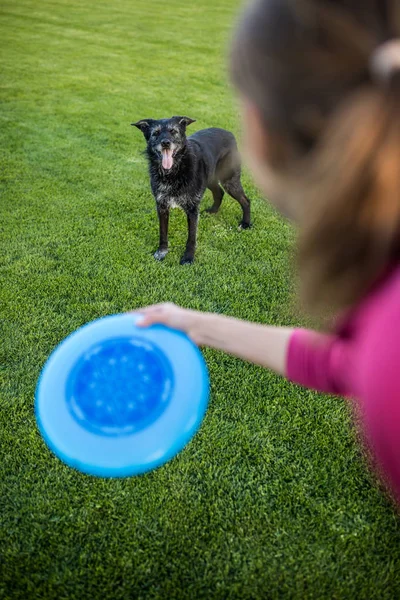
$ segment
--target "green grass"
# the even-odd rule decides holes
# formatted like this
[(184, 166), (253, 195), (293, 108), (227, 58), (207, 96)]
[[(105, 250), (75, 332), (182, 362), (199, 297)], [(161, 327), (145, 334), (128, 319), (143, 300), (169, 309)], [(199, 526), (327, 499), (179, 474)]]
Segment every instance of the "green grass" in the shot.
[(220, 126), (238, 131), (236, 108), (225, 76), (224, 59), (237, 4), (231, 0), (169, 0), (58, 1), (8, 0), (0, 6), (1, 74), (0, 335), (0, 599), (203, 599), (336, 598), (394, 599), (400, 597), (400, 528), (398, 518), (366, 469), (351, 426), (351, 417), (344, 401), (304, 391), (263, 370), (211, 350), (204, 351), (211, 377), (211, 401), (202, 428), (189, 445), (172, 462), (145, 476), (123, 480), (97, 480), (69, 469), (48, 451), (37, 430), (34, 415), (34, 387), (46, 357), (62, 338), (90, 319), (163, 300), (263, 322), (290, 325), (301, 323), (292, 308), (292, 287), (289, 265), (294, 233), (260, 197), (247, 175), (244, 184), (253, 201), (254, 229), (238, 234), (239, 205), (226, 197), (219, 215), (201, 218), (196, 265), (185, 269), (178, 264), (186, 236), (185, 216), (175, 211), (171, 225), (171, 252), (161, 265), (151, 258), (157, 242), (157, 222), (148, 181), (141, 134), (129, 126), (134, 119), (185, 114), (198, 120), (194, 127)]

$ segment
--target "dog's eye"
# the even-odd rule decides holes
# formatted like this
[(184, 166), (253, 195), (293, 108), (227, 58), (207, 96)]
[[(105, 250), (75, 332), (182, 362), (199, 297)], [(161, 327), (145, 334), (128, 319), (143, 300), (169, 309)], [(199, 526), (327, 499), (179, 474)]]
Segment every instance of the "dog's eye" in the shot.
[(152, 135), (157, 136), (160, 134), (160, 129), (154, 129), (152, 133)]
[(178, 132), (179, 131), (175, 128), (171, 128), (170, 127), (169, 132), (173, 134), (177, 134)]

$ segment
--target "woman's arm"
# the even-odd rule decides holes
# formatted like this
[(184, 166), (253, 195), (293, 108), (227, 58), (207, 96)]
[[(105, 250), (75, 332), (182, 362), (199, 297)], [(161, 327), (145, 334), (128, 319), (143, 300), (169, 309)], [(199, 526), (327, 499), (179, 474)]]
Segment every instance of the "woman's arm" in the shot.
[(351, 356), (345, 342), (337, 336), (321, 334), (307, 330), (261, 325), (211, 313), (203, 313), (181, 308), (169, 303), (146, 307), (137, 311), (144, 316), (140, 326), (147, 326), (157, 322), (185, 332), (197, 345), (210, 347), (218, 349), (258, 365), (271, 369), (298, 384), (323, 392), (346, 395), (350, 392), (348, 375), (352, 368)]
[(258, 365), (269, 368), (282, 375), (286, 375), (286, 363), (289, 340), (294, 330), (287, 328), (266, 326), (210, 313), (204, 313), (180, 308), (172, 304), (168, 303), (145, 308), (137, 311), (143, 315), (143, 320), (137, 324), (143, 327), (156, 323), (161, 323), (185, 332), (197, 345), (210, 347), (218, 349)]

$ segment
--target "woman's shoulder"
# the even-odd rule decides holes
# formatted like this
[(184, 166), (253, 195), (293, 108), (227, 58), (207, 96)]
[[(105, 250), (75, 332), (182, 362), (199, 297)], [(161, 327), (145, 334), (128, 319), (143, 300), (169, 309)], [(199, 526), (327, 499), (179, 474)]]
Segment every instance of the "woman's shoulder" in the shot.
[(372, 325), (377, 324), (372, 328), (375, 334), (380, 333), (375, 328), (388, 327), (392, 322), (392, 327), (397, 323), (400, 317), (400, 263), (390, 267), (384, 276), (376, 285), (366, 299), (365, 304), (365, 313)]
[(378, 394), (390, 390), (396, 390), (400, 399), (400, 265), (396, 265), (384, 279), (377, 285), (372, 293), (360, 307), (359, 318), (360, 337), (362, 341), (359, 356), (360, 375), (369, 394), (372, 390), (376, 390)]

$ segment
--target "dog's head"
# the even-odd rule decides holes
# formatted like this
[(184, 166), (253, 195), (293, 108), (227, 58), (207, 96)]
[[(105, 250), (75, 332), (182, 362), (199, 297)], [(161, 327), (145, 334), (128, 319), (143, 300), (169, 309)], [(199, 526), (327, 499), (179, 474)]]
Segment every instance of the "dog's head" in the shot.
[(159, 161), (164, 170), (168, 170), (172, 169), (176, 157), (186, 145), (186, 127), (195, 121), (187, 117), (181, 116), (175, 116), (169, 119), (162, 119), (158, 120), (148, 119), (141, 120), (131, 124), (141, 130), (147, 142), (147, 151), (151, 159)]

